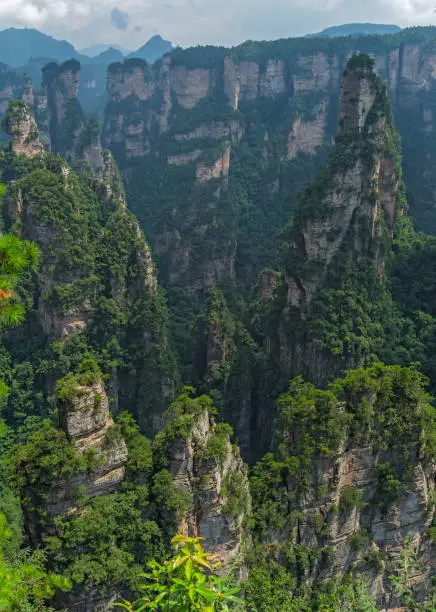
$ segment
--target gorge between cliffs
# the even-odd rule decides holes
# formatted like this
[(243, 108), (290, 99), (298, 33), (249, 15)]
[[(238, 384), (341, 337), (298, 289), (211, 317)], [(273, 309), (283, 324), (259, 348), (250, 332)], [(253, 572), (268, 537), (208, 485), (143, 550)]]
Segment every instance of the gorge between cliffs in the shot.
[[(76, 59), (44, 66), (39, 87), (27, 76), (4, 109), (1, 128), (8, 137), (0, 149), (1, 234), (0, 239), (0, 610), (106, 612), (123, 602), (127, 610), (165, 610), (163, 594), (173, 579), (171, 572), (159, 583), (158, 572), (171, 566), (171, 541), (200, 542), (206, 554), (198, 590), (228, 593), (228, 601), (189, 610), (249, 610), (258, 612), (433, 611), (436, 605), (435, 430), (436, 352), (436, 28), (410, 28), (395, 34), (331, 39), (293, 39), (220, 47), (174, 49), (152, 65), (134, 57), (108, 66), (106, 107), (99, 117), (89, 118), (79, 102), (81, 67)], [(159, 584), (153, 602), (142, 586), (146, 582)], [(2, 583), (9, 598), (2, 609)], [(173, 601), (171, 610), (188, 610)]]

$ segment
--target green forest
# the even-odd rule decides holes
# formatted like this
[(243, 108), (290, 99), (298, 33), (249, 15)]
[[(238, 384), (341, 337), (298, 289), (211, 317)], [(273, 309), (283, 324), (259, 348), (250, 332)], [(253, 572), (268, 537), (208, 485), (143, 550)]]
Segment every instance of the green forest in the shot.
[[(403, 78), (394, 92), (390, 71), (398, 50), (404, 71), (410, 45), (420, 49), (419, 70), (428, 70), (436, 37), (434, 28), (413, 28), (393, 35), (329, 39), (294, 39), (264, 43), (247, 42), (231, 51), (216, 47), (177, 49), (154, 65), (131, 59), (108, 68), (109, 99), (103, 125), (85, 116), (70, 81), (81, 69), (77, 61), (45, 67), (45, 92), (36, 93), (33, 108), (21, 100), (10, 101), (2, 126), (8, 137), (0, 151), (0, 612), (141, 610), (287, 612), (435, 611), (436, 607), (435, 545), (436, 371), (436, 237), (434, 205), (433, 130), (434, 86), (418, 92)], [(210, 84), (201, 94), (188, 88), (192, 81)], [(186, 77), (184, 90), (170, 84)], [(330, 82), (319, 85), (329, 70)]]

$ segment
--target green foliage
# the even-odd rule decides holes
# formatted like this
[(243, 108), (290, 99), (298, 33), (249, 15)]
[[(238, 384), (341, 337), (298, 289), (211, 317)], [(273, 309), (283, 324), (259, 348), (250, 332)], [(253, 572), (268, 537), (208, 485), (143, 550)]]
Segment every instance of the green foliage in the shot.
[(339, 505), (340, 510), (344, 512), (349, 512), (355, 508), (360, 508), (363, 504), (363, 500), (362, 491), (352, 486), (346, 486), (342, 489), (341, 493)]
[(349, 610), (364, 612), (376, 612), (377, 608), (374, 600), (367, 592), (367, 585), (359, 578), (349, 575), (344, 576), (341, 580), (328, 580), (316, 582), (311, 592), (307, 589), (297, 587), (296, 582), (285, 568), (283, 564), (273, 560), (259, 560), (251, 570), (249, 580), (246, 586), (246, 602), (259, 612), (279, 611), (288, 612), (339, 612)]
[(366, 70), (372, 72), (375, 68), (375, 63), (373, 59), (369, 56), (362, 53), (360, 54), (353, 55), (350, 59), (347, 64), (347, 70)]
[[(169, 401), (162, 394), (163, 380), (167, 386), (169, 396), (177, 385), (178, 373), (168, 336), (168, 316), (162, 295), (154, 292), (153, 278), (154, 270), (148, 250), (137, 224), (116, 198), (124, 194), (120, 178), (114, 169), (113, 199), (109, 201), (101, 197), (100, 185), (87, 175), (83, 177), (71, 170), (61, 158), (48, 154), (30, 160), (7, 151), (0, 153), (0, 171), (9, 191), (8, 198), (23, 198), (23, 209), (29, 212), (23, 227), (23, 215), (19, 217), (10, 229), (43, 240), (40, 244), (42, 271), (51, 278), (50, 289), (40, 297), (44, 310), (61, 326), (73, 312), (83, 312), (86, 329), (80, 334), (73, 334), (62, 344), (49, 344), (32, 317), (20, 330), (20, 341), (10, 342), (12, 366), (5, 374), (5, 382), (11, 387), (9, 415), (16, 422), (30, 413), (48, 415), (51, 409), (45, 394), (41, 393), (46, 377), (56, 381), (75, 370), (83, 359), (95, 358), (105, 375), (117, 375), (123, 382), (118, 394), (121, 408), (128, 408), (138, 419), (143, 429), (151, 430), (154, 423), (153, 413), (163, 413)], [(37, 288), (27, 272), (16, 288), (26, 307), (33, 308)], [(22, 369), (22, 364), (26, 364), (28, 377), (16, 376), (15, 368)]]
[(345, 439), (346, 429), (351, 417), (343, 409), (332, 392), (320, 390), (310, 383), (305, 383), (302, 377), (298, 377), (290, 383), (288, 393), (281, 395), (277, 401), (285, 439), (281, 451), (284, 456), (289, 450), (294, 449), (298, 455), (309, 459), (315, 452), (327, 456), (332, 456), (336, 454), (341, 442)]
[(194, 395), (195, 391), (193, 387), (184, 387), (182, 392), (171, 405), (164, 417), (167, 424), (156, 436), (154, 444), (154, 458), (156, 465), (166, 466), (168, 445), (172, 441), (178, 439), (185, 439), (190, 436), (195, 419), (205, 414), (212, 415), (217, 411), (213, 407), (211, 398), (203, 394), (195, 399)]
[(145, 514), (148, 504), (146, 491), (142, 488), (130, 489), (127, 486), (126, 490), (93, 499), (82, 508), (80, 512), (70, 518), (61, 516), (56, 519), (56, 536), (46, 538), (45, 542), (49, 553), (55, 565), (77, 585), (97, 585), (103, 591), (115, 585), (124, 584), (136, 589), (136, 577), (143, 560), (162, 555), (163, 551), (161, 531), (155, 521), (146, 518)]
[(7, 612), (48, 611), (47, 603), (58, 590), (67, 591), (72, 587), (69, 580), (53, 573), (46, 572), (44, 565), (44, 556), (38, 551), (19, 551), (12, 558), (5, 553), (9, 546), (8, 542), (12, 536), (5, 515), (0, 513), (0, 611)]
[(102, 380), (102, 373), (97, 363), (94, 359), (86, 359), (79, 366), (77, 373), (70, 373), (65, 377), (57, 382), (56, 389), (56, 398), (62, 402), (66, 402), (70, 400), (76, 395), (80, 394), (80, 387), (90, 387)]
[(229, 451), (229, 441), (233, 434), (232, 427), (226, 423), (218, 423), (213, 434), (208, 441), (206, 446), (201, 451), (201, 458), (206, 461), (210, 460), (214, 460), (218, 462), (223, 462)]
[(192, 500), (192, 496), (187, 492), (180, 489), (176, 486), (170, 473), (166, 470), (161, 470), (154, 475), (152, 483), (151, 491), (156, 502), (159, 508), (164, 508), (169, 516), (168, 521), (170, 525), (169, 530), (184, 518)]
[(350, 536), (349, 535), (348, 541), (352, 550), (357, 552), (364, 549), (368, 546), (369, 542), (369, 537), (368, 533), (365, 529), (361, 529)]
[(1, 129), (12, 136), (16, 133), (20, 133), (20, 123), (25, 119), (29, 112), (25, 104), (22, 100), (13, 100), (9, 102), (9, 103), (1, 122)]
[(239, 474), (229, 471), (224, 480), (222, 486), (220, 493), (222, 497), (227, 498), (227, 500), (223, 510), (226, 515), (237, 519), (248, 512), (250, 502), (249, 493), (241, 483), (241, 479)]
[(140, 433), (139, 427), (133, 417), (124, 410), (116, 419), (116, 424), (119, 429), (119, 433), (126, 443), (128, 448), (128, 460), (126, 466), (129, 474), (141, 476), (150, 471), (152, 466), (152, 447), (151, 442)]
[(126, 601), (116, 605), (130, 612), (145, 610), (165, 610), (170, 608), (176, 611), (181, 612), (200, 610), (204, 612), (225, 611), (233, 609), (244, 609), (242, 599), (238, 597), (240, 589), (229, 585), (225, 579), (218, 577), (211, 572), (217, 567), (210, 562), (210, 555), (203, 551), (199, 538), (190, 538), (178, 535), (171, 540), (175, 550), (173, 557), (163, 565), (155, 561), (149, 563), (149, 571), (141, 576), (148, 580), (141, 588), (145, 593), (136, 603), (132, 604)]
[(417, 603), (414, 590), (414, 582), (413, 577), (418, 573), (424, 573), (425, 571), (418, 555), (418, 548), (416, 543), (412, 537), (405, 539), (403, 548), (400, 553), (400, 559), (399, 566), (396, 572), (390, 576), (390, 580), (396, 595), (400, 597), (402, 602), (411, 611), (433, 612), (436, 605), (436, 590), (435, 585), (430, 584), (428, 579), (424, 583), (425, 595), (424, 603)]
[[(336, 380), (331, 386), (332, 391), (336, 394), (339, 400), (345, 401), (347, 410), (353, 414), (352, 433), (355, 438), (370, 440), (378, 451), (396, 450), (405, 460), (409, 460), (410, 444), (411, 439), (420, 438), (425, 452), (430, 456), (434, 456), (435, 451), (434, 440), (434, 428), (435, 410), (425, 389), (428, 381), (415, 367), (387, 366), (378, 362), (371, 367), (354, 370), (342, 379)], [(374, 401), (369, 400), (372, 395)]]
[(69, 443), (63, 431), (59, 430), (49, 421), (45, 421), (41, 428), (31, 433), (25, 444), (16, 448), (13, 459), (16, 472), (16, 483), (24, 494), (28, 487), (33, 487), (40, 504), (44, 502), (47, 491), (55, 480), (67, 478), (86, 471), (88, 467), (86, 457), (77, 453)]
[(39, 259), (39, 250), (35, 243), (21, 240), (17, 237), (10, 234), (0, 235), (0, 326), (7, 327), (16, 326), (24, 320), (25, 310), (16, 291), (16, 287), (20, 282), (27, 271), (36, 270)]
[(388, 461), (384, 462), (380, 462), (376, 467), (378, 482), (378, 495), (382, 503), (391, 503), (396, 501), (404, 493), (405, 489), (404, 484), (399, 477), (394, 468)]
[(269, 612), (273, 610), (281, 610), (284, 612), (295, 612), (296, 608), (292, 601), (292, 595), (295, 589), (295, 579), (288, 573), (284, 567), (276, 563), (263, 564), (259, 564), (250, 569), (249, 581), (246, 587), (246, 598), (248, 603), (255, 607), (258, 612)]
[[(413, 367), (388, 366), (378, 363), (371, 367), (354, 370), (332, 383), (327, 390), (320, 390), (298, 378), (291, 381), (289, 391), (279, 397), (280, 423), (275, 453), (268, 454), (254, 466), (250, 481), (254, 539), (257, 544), (253, 565), (253, 581), (259, 568), (259, 560), (264, 554), (266, 563), (259, 575), (263, 576), (273, 561), (287, 571), (275, 569), (273, 574), (286, 582), (295, 581), (295, 589), (306, 582), (309, 571), (313, 577), (323, 564), (332, 565), (329, 549), (325, 547), (332, 518), (339, 510), (343, 517), (355, 509), (364, 521), (374, 504), (388, 505), (395, 502), (408, 489), (417, 460), (417, 443), (422, 457), (427, 454), (429, 460), (435, 453), (428, 441), (433, 436), (435, 410), (425, 389), (426, 378)], [(376, 468), (378, 486), (373, 498), (363, 500), (363, 490), (347, 485), (342, 487), (338, 507), (331, 507), (329, 513), (322, 516), (309, 514), (301, 509), (308, 495), (315, 505), (328, 497), (329, 491), (319, 486), (319, 470), (332, 470), (345, 439), (350, 448), (370, 446), (380, 456)], [(282, 601), (282, 610), (315, 609), (323, 602), (329, 602), (328, 610), (341, 610), (345, 602), (352, 602), (351, 609), (374, 609), (359, 606), (369, 602), (364, 585), (349, 590), (309, 595), (305, 593), (301, 602), (293, 596), (289, 602), (289, 593), (269, 593), (270, 586), (253, 584), (254, 592), (266, 592), (266, 601)], [(367, 548), (372, 538), (371, 531), (360, 530), (348, 537), (350, 549), (357, 553)], [(359, 568), (367, 567), (381, 573), (384, 567), (381, 555), (371, 550), (359, 564)], [(297, 544), (297, 534), (311, 527), (316, 542), (307, 550)], [(292, 542), (287, 549), (277, 544), (278, 548), (264, 543), (278, 540)], [(275, 578), (271, 577), (271, 584), (275, 584)]]

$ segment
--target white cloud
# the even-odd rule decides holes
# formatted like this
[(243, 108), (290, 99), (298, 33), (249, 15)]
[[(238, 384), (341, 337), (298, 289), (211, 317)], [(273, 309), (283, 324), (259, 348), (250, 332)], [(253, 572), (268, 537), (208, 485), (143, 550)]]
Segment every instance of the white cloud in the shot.
[[(69, 40), (78, 46), (99, 42), (112, 42), (132, 48), (143, 43), (146, 38), (157, 32), (182, 45), (205, 43), (231, 45), (247, 39), (267, 39), (297, 35), (315, 31), (327, 26), (354, 21), (365, 21), (393, 23), (403, 26), (414, 24), (436, 23), (435, 0), (339, 0), (7, 0), (0, 0), (0, 27), (19, 26), (37, 27), (55, 36)], [(115, 8), (132, 17), (125, 30), (117, 29), (111, 22), (111, 15)]]

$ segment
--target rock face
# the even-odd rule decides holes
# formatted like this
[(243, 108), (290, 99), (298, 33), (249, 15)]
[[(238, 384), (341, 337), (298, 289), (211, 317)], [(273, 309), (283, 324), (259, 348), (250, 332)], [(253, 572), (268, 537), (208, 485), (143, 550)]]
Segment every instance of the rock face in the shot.
[[(166, 330), (166, 313), (157, 291), (156, 272), (151, 253), (137, 222), (127, 211), (124, 191), (121, 179), (110, 152), (105, 152), (101, 157), (101, 169), (91, 171), (88, 185), (63, 160), (43, 155), (35, 172), (11, 184), (6, 201), (8, 226), (24, 238), (35, 241), (41, 250), (41, 264), (36, 275), (34, 291), (37, 322), (48, 339), (64, 342), (79, 334), (97, 334), (102, 316), (102, 304), (121, 314), (118, 326), (120, 349), (123, 344), (134, 361), (113, 371), (112, 380), (116, 406), (133, 410), (135, 405), (139, 409), (135, 414), (143, 427), (153, 434), (161, 425), (161, 417), (174, 390), (176, 370), (173, 366)], [(153, 372), (159, 372), (157, 378), (153, 381)]]
[[(310, 549), (329, 545), (334, 562), (330, 568), (315, 568), (313, 576), (329, 577), (334, 572), (343, 575), (356, 563), (360, 564), (360, 570), (370, 581), (370, 593), (388, 610), (396, 608), (399, 603), (387, 579), (390, 572), (398, 567), (399, 555), (407, 539), (411, 538), (425, 568), (423, 572), (415, 576), (415, 586), (418, 592), (422, 583), (428, 581), (432, 551), (431, 543), (426, 533), (432, 521), (431, 499), (435, 484), (435, 474), (433, 466), (417, 463), (414, 467), (413, 477), (401, 499), (386, 505), (378, 506), (375, 501), (378, 486), (377, 469), (380, 460), (370, 447), (354, 447), (343, 453), (334, 461), (317, 461), (314, 466), (314, 481), (329, 492), (324, 499), (309, 495), (301, 507), (302, 515), (295, 532), (296, 542)], [(349, 510), (341, 509), (341, 499), (350, 489), (362, 491), (364, 508), (355, 507)], [(384, 560), (383, 573), (367, 562), (371, 555)], [(357, 543), (359, 536), (368, 539), (359, 551)], [(325, 520), (323, 536), (319, 523)]]
[(43, 142), (45, 151), (51, 151), (51, 142), (50, 135), (49, 116), (47, 92), (44, 89), (34, 94), (34, 112), (40, 132), (42, 142)]
[[(358, 573), (367, 581), (371, 594), (376, 598), (379, 609), (395, 610), (402, 604), (388, 576), (400, 569), (400, 555), (405, 549), (410, 550), (420, 559), (419, 567), (411, 570), (416, 601), (426, 600), (433, 570), (431, 561), (434, 549), (428, 530), (434, 516), (435, 464), (422, 445), (423, 433), (419, 416), (426, 402), (425, 393), (418, 397), (406, 389), (400, 366), (389, 367), (379, 364), (364, 374), (357, 372), (342, 384), (346, 393), (327, 416), (323, 416), (322, 401), (337, 402), (338, 398), (326, 392), (321, 402), (311, 395), (317, 426), (312, 431), (308, 412), (304, 417), (306, 397), (302, 398), (295, 387), (291, 389), (297, 410), (281, 413), (285, 421), (280, 449), (274, 459), (288, 461), (281, 485), (275, 484), (268, 499), (267, 528), (262, 531), (262, 544), (276, 560), (280, 559), (280, 549), (290, 545), (314, 553), (313, 560), (299, 575), (298, 580), (306, 584), (336, 576), (342, 577), (349, 571)], [(318, 447), (319, 424), (325, 418), (342, 420), (342, 434), (330, 445), (324, 437), (324, 451)], [(360, 422), (355, 432), (346, 425), (348, 419), (362, 419), (362, 401), (367, 401), (373, 416), (372, 424)], [(305, 468), (297, 460), (309, 452), (303, 436), (308, 436), (315, 451)], [(387, 413), (390, 400), (396, 406), (395, 414), (403, 434), (390, 422)], [(255, 510), (261, 517), (263, 508), (256, 507), (257, 499), (254, 493)], [(388, 381), (394, 383), (386, 396)], [(394, 479), (398, 488), (389, 488)], [(301, 467), (293, 470), (293, 463)]]
[[(433, 153), (429, 144), (424, 167), (417, 168), (414, 152), (420, 146), (416, 140), (434, 131), (434, 105), (435, 59), (431, 38), (434, 33), (423, 30), (420, 34), (410, 32), (410, 43), (399, 37), (388, 43), (382, 39), (351, 38), (345, 42), (330, 41), (327, 49), (319, 40), (289, 40), (238, 48), (176, 51), (151, 68), (138, 60), (114, 64), (108, 71), (109, 103), (106, 110), (102, 144), (112, 150), (130, 186), (142, 182), (140, 194), (133, 193), (131, 206), (146, 228), (153, 247), (158, 249), (163, 262), (161, 269), (164, 282), (171, 286), (189, 285), (190, 294), (198, 291), (188, 279), (194, 276), (201, 291), (209, 289), (198, 280), (208, 275), (207, 267), (220, 268), (214, 247), (203, 267), (197, 264), (203, 258), (197, 235), (207, 225), (188, 222), (206, 210), (214, 210), (215, 225), (208, 222), (208, 242), (224, 243), (220, 234), (223, 199), (232, 205), (231, 215), (236, 222), (225, 238), (236, 245), (236, 258), (231, 262), (229, 275), (224, 268), (217, 278), (218, 283), (233, 281), (253, 283), (260, 270), (258, 250), (252, 247), (249, 256), (255, 265), (237, 265), (237, 249), (245, 250), (250, 238), (245, 222), (238, 226), (238, 194), (242, 193), (254, 210), (263, 201), (265, 217), (270, 210), (279, 211), (271, 235), (279, 231), (291, 214), (300, 186), (315, 177), (337, 132), (337, 107), (342, 73), (350, 55), (363, 50), (374, 58), (377, 72), (387, 82), (400, 132), (403, 138), (406, 178), (418, 204), (415, 212), (419, 222), (430, 215), (436, 189), (431, 178)], [(169, 219), (178, 237), (177, 245), (167, 242)], [(171, 181), (180, 185), (179, 198), (171, 194), (168, 185)], [(201, 186), (202, 207), (189, 206), (196, 197)], [(170, 213), (156, 203), (161, 200), (172, 203)], [(176, 254), (179, 248), (190, 253), (189, 260)], [(262, 131), (268, 133), (268, 147), (264, 147)], [(303, 164), (307, 173), (303, 181), (299, 170)], [(150, 209), (155, 220), (147, 227)], [(274, 265), (274, 253), (264, 264)], [(273, 253), (273, 240), (264, 249)], [(278, 168), (277, 160), (283, 160), (282, 173)], [(164, 177), (156, 186), (156, 176)], [(301, 155), (311, 156), (303, 162)], [(257, 177), (260, 185), (253, 188)]]
[(80, 139), (85, 128), (85, 117), (77, 96), (80, 82), (80, 63), (74, 59), (59, 65), (53, 62), (43, 68), (43, 86), (47, 94), (47, 104), (51, 150), (69, 160), (77, 155), (80, 144)]
[[(70, 446), (68, 452), (76, 457), (76, 464), (81, 466), (80, 470), (71, 471), (68, 477), (55, 478), (47, 482), (47, 476), (43, 481), (46, 485), (30, 481), (25, 489), (26, 499), (23, 507), (25, 516), (26, 528), (30, 535), (35, 546), (40, 546), (45, 537), (55, 539), (59, 534), (63, 522), (86, 511), (86, 504), (96, 497), (113, 493), (119, 489), (125, 477), (125, 467), (128, 457), (127, 447), (124, 440), (117, 435), (110, 435), (114, 428), (114, 423), (109, 412), (109, 401), (102, 381), (99, 377), (89, 373), (75, 375), (71, 375), (59, 382), (57, 391), (61, 397), (58, 402), (58, 408), (61, 426)], [(117, 593), (109, 588), (104, 594), (96, 588), (85, 589), (77, 584), (69, 594), (58, 594), (57, 608), (86, 612), (112, 610)], [(67, 461), (66, 457), (61, 457), (58, 462)]]
[(327, 126), (326, 125), (327, 118), (325, 104), (319, 109), (317, 118), (313, 120), (305, 121), (301, 119), (297, 119), (293, 125), (289, 136), (287, 158), (290, 160), (296, 159), (300, 153), (315, 155), (317, 152), (317, 148), (323, 145), (325, 140)]
[(8, 66), (4, 64), (0, 64), (0, 76), (1, 80), (0, 91), (0, 117), (5, 113), (10, 101), (20, 99), (20, 95), (22, 92), (22, 78), (16, 73), (10, 72)]
[(38, 127), (30, 109), (23, 101), (10, 102), (3, 120), (3, 130), (11, 137), (12, 143), (12, 149), (16, 154), (31, 157), (39, 156), (43, 152), (44, 148), (40, 138)]
[(189, 536), (205, 538), (205, 549), (213, 555), (213, 560), (222, 564), (219, 571), (224, 573), (231, 565), (243, 561), (249, 539), (246, 529), (246, 520), (250, 513), (250, 498), (246, 468), (239, 454), (239, 449), (230, 443), (228, 426), (217, 424), (206, 408), (196, 414), (190, 432), (186, 437), (168, 440), (166, 450), (173, 481), (177, 489), (189, 495), (192, 501), (180, 526)]
[(281, 362), (289, 375), (308, 371), (312, 379), (318, 382), (324, 381), (333, 363), (322, 365), (322, 359), (307, 339), (299, 346), (290, 347), (286, 331), (289, 319), (298, 315), (303, 322), (311, 317), (311, 304), (316, 293), (324, 284), (337, 258), (350, 258), (358, 265), (365, 260), (366, 271), (372, 270), (379, 283), (384, 280), (384, 258), (387, 246), (392, 240), (394, 225), (399, 206), (397, 199), (401, 170), (395, 162), (395, 150), (386, 145), (392, 134), (387, 96), (381, 81), (374, 75), (371, 59), (360, 56), (350, 62), (344, 74), (341, 90), (339, 116), (340, 128), (334, 156), (340, 162), (337, 166), (332, 158), (315, 184), (303, 192), (292, 236), (292, 244), (289, 254), (289, 267), (285, 279), (287, 290), (287, 303), (283, 315), (281, 338)]
[(33, 90), (33, 86), (31, 78), (27, 75), (24, 75), (23, 80), (23, 89), (21, 97), (25, 104), (31, 109), (33, 109), (35, 104), (35, 100)]
[(62, 428), (70, 442), (77, 452), (83, 455), (92, 451), (96, 459), (97, 468), (92, 472), (72, 478), (69, 482), (54, 483), (47, 505), (47, 511), (53, 519), (56, 515), (77, 511), (77, 506), (74, 501), (74, 492), (79, 486), (83, 487), (85, 496), (90, 499), (117, 490), (124, 478), (125, 470), (124, 466), (127, 460), (127, 447), (123, 439), (110, 440), (107, 433), (114, 424), (109, 412), (109, 403), (107, 395), (101, 380), (90, 383), (78, 384), (73, 393), (68, 399), (59, 402), (59, 414)]

